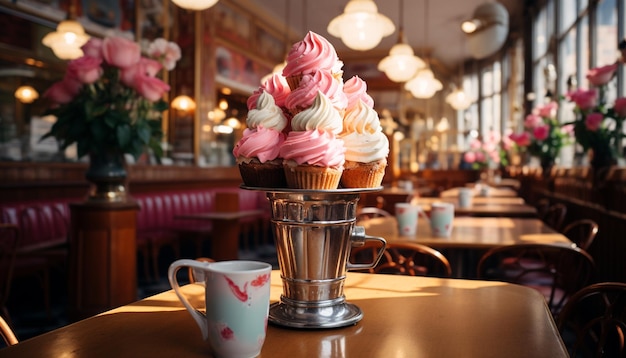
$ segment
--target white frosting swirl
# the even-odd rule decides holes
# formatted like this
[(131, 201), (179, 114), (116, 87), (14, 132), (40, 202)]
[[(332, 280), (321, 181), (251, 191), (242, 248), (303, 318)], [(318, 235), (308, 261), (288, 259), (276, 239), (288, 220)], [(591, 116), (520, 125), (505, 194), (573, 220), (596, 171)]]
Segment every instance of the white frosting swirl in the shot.
[(291, 125), (292, 131), (304, 131), (316, 129), (320, 129), (337, 134), (341, 133), (343, 126), (343, 120), (340, 114), (334, 107), (331, 101), (322, 93), (319, 90), (315, 99), (310, 107), (296, 114), (291, 120)]
[(353, 132), (360, 133), (374, 133), (381, 130), (380, 121), (377, 112), (363, 101), (359, 99), (356, 105), (344, 115), (344, 126), (343, 133), (345, 134)]
[(249, 111), (246, 122), (248, 127), (249, 128), (253, 129), (261, 126), (268, 129), (273, 129), (277, 131), (281, 131), (286, 127), (288, 122), (281, 108), (276, 105), (273, 97), (267, 92), (263, 90), (259, 96), (257, 102), (257, 107)]
[(353, 132), (340, 137), (344, 141), (344, 145), (346, 149), (345, 156), (345, 160), (348, 161), (363, 163), (368, 163), (378, 161), (387, 158), (389, 151), (389, 142), (386, 135), (381, 131), (377, 131), (373, 133), (361, 133)]

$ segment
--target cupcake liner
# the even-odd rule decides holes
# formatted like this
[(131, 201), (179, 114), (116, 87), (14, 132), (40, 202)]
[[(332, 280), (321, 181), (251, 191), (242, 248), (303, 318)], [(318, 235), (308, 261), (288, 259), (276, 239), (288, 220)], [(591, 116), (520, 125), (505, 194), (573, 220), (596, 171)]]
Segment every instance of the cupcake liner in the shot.
[(294, 189), (306, 189), (329, 190), (337, 189), (342, 175), (343, 168), (331, 168), (308, 165), (298, 165), (296, 166), (285, 164), (284, 171), (288, 187)]
[(296, 89), (298, 87), (303, 76), (303, 74), (298, 74), (296, 75), (292, 75), (285, 78), (289, 86), (292, 91)]
[(386, 160), (382, 161), (378, 161), (369, 163), (364, 163), (346, 162), (345, 168), (341, 177), (341, 186), (344, 188), (375, 188), (381, 185), (385, 173), (385, 169), (387, 165)]

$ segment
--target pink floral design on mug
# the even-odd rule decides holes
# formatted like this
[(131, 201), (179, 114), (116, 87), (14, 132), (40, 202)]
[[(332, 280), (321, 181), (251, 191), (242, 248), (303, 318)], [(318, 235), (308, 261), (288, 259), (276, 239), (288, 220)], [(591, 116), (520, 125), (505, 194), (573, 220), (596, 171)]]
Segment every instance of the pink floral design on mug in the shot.
[(405, 236), (410, 236), (415, 235), (417, 231), (418, 219), (419, 214), (421, 210), (420, 206), (409, 203), (403, 202), (401, 203), (395, 203), (395, 214), (398, 224), (398, 230), (400, 235)]
[(431, 232), (434, 236), (439, 237), (449, 237), (451, 233), (453, 227), (454, 209), (454, 204), (450, 203), (440, 202), (436, 202), (431, 205), (430, 222)]

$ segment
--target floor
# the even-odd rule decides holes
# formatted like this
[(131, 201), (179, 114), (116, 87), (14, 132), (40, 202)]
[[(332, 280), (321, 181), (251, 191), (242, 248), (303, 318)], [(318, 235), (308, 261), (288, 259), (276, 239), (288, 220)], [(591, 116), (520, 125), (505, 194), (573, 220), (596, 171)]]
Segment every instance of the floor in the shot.
[[(65, 270), (59, 269), (50, 273), (50, 309), (46, 310), (41, 285), (37, 284), (37, 278), (32, 277), (15, 279), (12, 286), (9, 301), (7, 305), (10, 315), (11, 324), (19, 341), (22, 341), (72, 323), (67, 318), (67, 283)], [(167, 277), (167, 268), (175, 259), (173, 252), (166, 248), (161, 251), (159, 262), (159, 281), (147, 280), (141, 269), (143, 257), (138, 256), (138, 288), (137, 297), (141, 299), (170, 289)], [(239, 259), (249, 259), (267, 262), (278, 268), (275, 247), (269, 243), (257, 247), (254, 251), (248, 250), (240, 250)], [(195, 248), (181, 247), (181, 254), (182, 258), (194, 258)], [(5, 346), (0, 338), (0, 348)]]

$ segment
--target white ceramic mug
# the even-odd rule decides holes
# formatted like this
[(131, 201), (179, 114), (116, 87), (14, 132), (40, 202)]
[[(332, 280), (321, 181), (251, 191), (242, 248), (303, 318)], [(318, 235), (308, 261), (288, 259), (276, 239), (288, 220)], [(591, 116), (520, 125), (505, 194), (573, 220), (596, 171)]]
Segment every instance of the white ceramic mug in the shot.
[(440, 237), (449, 237), (451, 233), (453, 224), (454, 214), (454, 204), (450, 203), (442, 202), (436, 202), (431, 204), (430, 218), (430, 222), (431, 232), (433, 236)]
[(421, 206), (405, 202), (400, 202), (395, 204), (395, 215), (398, 225), (398, 231), (401, 236), (412, 236), (416, 234), (417, 230), (418, 222), (418, 217), (422, 211)]
[[(211, 351), (218, 357), (255, 357), (259, 355), (266, 336), (269, 309), (271, 265), (263, 262), (238, 260), (207, 263), (194, 260), (182, 259), (174, 262), (169, 266), (168, 275), (170, 284), (185, 307), (199, 326), (204, 340), (209, 343)], [(176, 275), (179, 270), (189, 267), (204, 274), (206, 313), (200, 311), (192, 306), (181, 291)]]
[(470, 188), (464, 188), (459, 188), (458, 199), (458, 203), (460, 208), (468, 208), (472, 206), (473, 198), (474, 194), (474, 190)]

